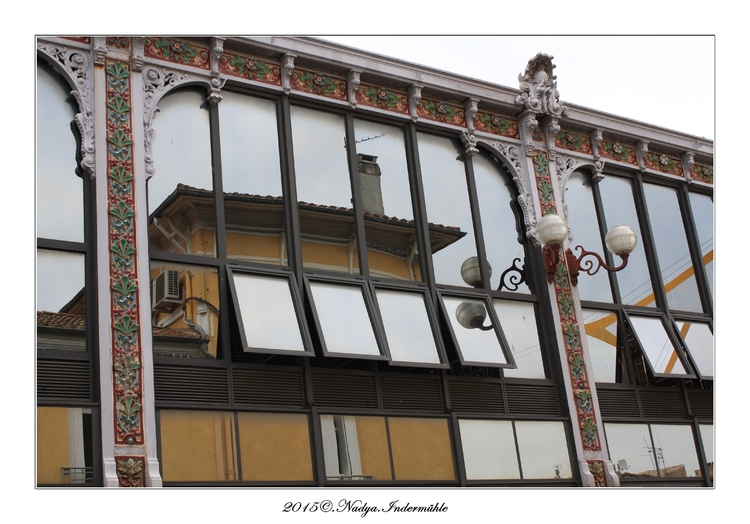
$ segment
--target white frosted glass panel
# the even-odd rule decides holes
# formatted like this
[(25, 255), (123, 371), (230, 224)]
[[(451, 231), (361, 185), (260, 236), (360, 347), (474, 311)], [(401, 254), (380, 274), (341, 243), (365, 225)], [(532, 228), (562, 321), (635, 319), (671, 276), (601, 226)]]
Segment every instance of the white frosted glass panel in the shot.
[(695, 477), (700, 476), (700, 469), (697, 457), (695, 443), (691, 427), (684, 425), (652, 425), (651, 428), (661, 477)]
[(617, 315), (611, 312), (587, 309), (583, 309), (584, 326), (595, 382), (616, 382), (617, 331)]
[(59, 312), (66, 305), (85, 287), (85, 256), (81, 254), (38, 249), (37, 254), (37, 311)]
[(653, 453), (653, 449), (647, 424), (620, 424), (606, 423), (605, 430), (610, 457), (619, 475), (624, 477), (633, 476), (656, 476), (656, 470)]
[(73, 89), (49, 66), (40, 64), (37, 68), (37, 91), (36, 122), (37, 156), (36, 167), (37, 181), (36, 185), (37, 197), (37, 237), (80, 242), (84, 242), (83, 219), (83, 182), (75, 173), (76, 165), (76, 139), (70, 124), (74, 121), (76, 111), (71, 104), (72, 98), (69, 94)]
[[(487, 156), (481, 154), (475, 155), (472, 159), (487, 259), (492, 269), (492, 274), (490, 280), (492, 289), (497, 289), (500, 283), (500, 278), (503, 272), (514, 264), (514, 259), (519, 259), (515, 266), (523, 267), (525, 261), (524, 246), (518, 242), (518, 234), (516, 230), (516, 220), (511, 205), (513, 198), (511, 190), (512, 182), (508, 176), (502, 173), (499, 165)], [(529, 294), (529, 290), (526, 282), (519, 286), (517, 292)]]
[(424, 296), (420, 293), (413, 293), (381, 289), (377, 289), (377, 298), (392, 360), (398, 362), (408, 362), (434, 364), (440, 363), (438, 352), (426, 309)]
[(273, 101), (228, 91), (223, 91), (223, 101), (219, 104), (222, 158), (222, 178), (224, 191), (264, 196), (282, 196), (277, 126), (276, 105)]
[(432, 254), (436, 283), (467, 286), (461, 276), (461, 266), (466, 259), (476, 255), (471, 211), (468, 196), (462, 146), (459, 141), (431, 135), (419, 133), (418, 137), (420, 161), (428, 222), (459, 229), (465, 235)]
[(362, 288), (358, 286), (339, 285), (328, 283), (313, 282), (310, 285), (316, 310), (327, 352), (376, 356), (381, 354), (374, 334), (372, 324), (366, 307)]
[(630, 320), (644, 352), (656, 374), (686, 374), (677, 352), (660, 318), (650, 317), (641, 317), (630, 315)]
[(544, 370), (540, 348), (534, 306), (528, 303), (499, 300), (494, 300), (494, 306), (500, 321), (504, 334), (509, 345), (518, 369), (507, 369), (503, 372), (506, 377), (545, 378)]
[(523, 478), (527, 479), (542, 478), (572, 478), (572, 473), (564, 429), (562, 422), (543, 422), (517, 421), (515, 424)]
[(462, 447), (467, 478), (471, 480), (488, 479), (519, 479), (520, 476), (513, 432), (512, 422), (506, 421), (472, 420), (461, 419), (459, 423)]
[[(568, 210), (568, 222), (572, 236), (571, 249), (577, 257), (581, 251), (575, 248), (582, 246), (585, 250), (595, 252), (604, 258), (606, 249), (602, 240), (595, 205), (591, 177), (579, 172), (573, 172), (566, 182), (564, 197)], [(582, 300), (606, 302), (612, 303), (612, 297), (608, 275), (607, 271), (601, 270), (593, 275), (580, 274), (577, 287)], [(614, 257), (615, 263), (619, 266), (620, 257)], [(590, 256), (587, 260), (593, 260)]]
[(285, 278), (234, 273), (233, 278), (237, 296), (239, 312), (241, 316), (247, 342), (249, 348), (304, 351), (299, 322), (292, 300), (289, 280)]
[(675, 190), (671, 188), (650, 184), (643, 184), (648, 209), (649, 217), (661, 273), (662, 283), (666, 292), (667, 302), (671, 309), (694, 311), (702, 311), (700, 299), (694, 274), (694, 269), (685, 234), (680, 208)]
[(713, 359), (714, 353), (713, 349), (714, 341), (712, 332), (707, 324), (678, 321), (676, 323), (679, 331), (695, 364), (698, 368), (700, 375), (707, 378), (712, 378), (714, 373), (714, 368)]
[(197, 188), (212, 191), (212, 171), (209, 114), (203, 93), (189, 89), (175, 92), (166, 96), (157, 103), (160, 111), (154, 115), (152, 124), (156, 134), (153, 146), (154, 165), (156, 172), (148, 183), (149, 212), (153, 213), (159, 206), (176, 188), (178, 183)]
[[(464, 361), (492, 364), (505, 364), (507, 361), (494, 329), (484, 330), (476, 328), (470, 329), (463, 326), (459, 323), (456, 313), (457, 309), (461, 303), (468, 303), (486, 308), (485, 301), (452, 297), (443, 297), (448, 319), (450, 320), (455, 335)], [(483, 324), (486, 326), (490, 324), (492, 318), (488, 315)]]

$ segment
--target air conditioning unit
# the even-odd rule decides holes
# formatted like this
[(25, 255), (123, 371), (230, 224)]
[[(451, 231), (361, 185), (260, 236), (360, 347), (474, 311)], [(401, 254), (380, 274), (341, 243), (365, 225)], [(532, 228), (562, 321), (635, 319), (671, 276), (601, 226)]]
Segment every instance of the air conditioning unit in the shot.
[(183, 303), (180, 292), (179, 273), (177, 270), (166, 270), (159, 274), (151, 283), (151, 289), (152, 309), (162, 311), (170, 311)]

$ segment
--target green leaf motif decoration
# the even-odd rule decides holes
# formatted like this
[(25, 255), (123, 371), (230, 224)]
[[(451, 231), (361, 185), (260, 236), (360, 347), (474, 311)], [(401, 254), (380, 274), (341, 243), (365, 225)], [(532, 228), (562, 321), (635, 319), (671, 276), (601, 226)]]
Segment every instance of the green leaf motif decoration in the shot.
[(384, 109), (393, 109), (398, 105), (402, 98), (401, 96), (397, 95), (393, 92), (384, 88), (376, 88), (370, 85), (365, 92), (365, 96), (373, 105), (377, 105)]
[(166, 59), (172, 59), (176, 62), (182, 62), (188, 64), (197, 57), (198, 51), (188, 44), (179, 39), (170, 39), (162, 38), (154, 44), (155, 48), (162, 52), (162, 57)]
[(120, 280), (113, 285), (113, 289), (118, 293), (122, 295), (129, 295), (133, 293), (138, 289), (137, 285), (130, 280), (127, 276), (122, 276)]
[(430, 113), (432, 117), (442, 122), (446, 122), (454, 120), (458, 114), (454, 107), (442, 101), (438, 101), (428, 100), (424, 107), (425, 110)]
[(305, 85), (308, 91), (314, 91), (318, 94), (323, 94), (330, 95), (340, 88), (340, 83), (325, 75), (318, 73), (313, 74), (307, 71), (306, 71), (301, 75), (300, 79)]
[(237, 68), (237, 73), (241, 76), (246, 76), (250, 79), (263, 80), (270, 74), (271, 70), (269, 66), (263, 61), (252, 58), (245, 58), (237, 54), (230, 62), (230, 66)]
[(480, 122), (486, 126), (488, 130), (495, 133), (502, 134), (507, 134), (510, 130), (513, 124), (511, 120), (505, 118), (499, 115), (492, 115), (484, 113), (480, 119)]

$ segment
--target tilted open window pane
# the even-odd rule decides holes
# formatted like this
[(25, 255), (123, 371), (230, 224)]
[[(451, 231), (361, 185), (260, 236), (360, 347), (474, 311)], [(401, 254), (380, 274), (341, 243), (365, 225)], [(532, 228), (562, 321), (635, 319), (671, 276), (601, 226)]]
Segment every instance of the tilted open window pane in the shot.
[(384, 326), (388, 346), (392, 363), (442, 365), (441, 352), (437, 344), (432, 320), (433, 316), (429, 312), (425, 294), (421, 292), (410, 292), (398, 290), (376, 288), (376, 296)]
[(307, 333), (298, 292), (290, 275), (284, 275), (249, 273), (242, 273), (229, 269), (229, 273), (235, 308), (245, 351), (260, 352), (313, 354)]
[(600, 310), (584, 309), (583, 311), (585, 332), (590, 356), (592, 361), (594, 378), (595, 382), (616, 382), (617, 335), (618, 319), (617, 314), (613, 312)]
[(375, 333), (376, 329), (367, 302), (365, 287), (360, 283), (339, 283), (315, 281), (307, 281), (311, 292), (311, 302), (319, 326), (324, 355), (333, 356), (357, 356), (361, 358), (378, 358), (383, 356)]
[(714, 208), (713, 201), (710, 196), (696, 193), (690, 193), (690, 202), (695, 226), (700, 244), (702, 263), (705, 269), (706, 275), (711, 292), (713, 295), (713, 270), (714, 248), (714, 222), (713, 218)]
[(512, 421), (461, 419), (459, 423), (462, 449), (463, 453), (467, 479), (471, 480), (492, 479), (519, 479), (520, 475)]
[(661, 376), (693, 376), (686, 369), (680, 357), (679, 350), (672, 338), (668, 334), (667, 329), (661, 317), (654, 317), (630, 315), (628, 317), (634, 333), (654, 375)]
[(445, 308), (445, 312), (456, 342), (461, 361), (465, 365), (478, 365), (498, 367), (514, 367), (513, 361), (509, 354), (494, 308), (490, 309), (487, 299), (449, 296), (443, 295), (441, 297)]
[(684, 341), (688, 351), (692, 357), (698, 372), (702, 378), (711, 379), (714, 373), (714, 353), (713, 349), (714, 341), (712, 332), (708, 324), (695, 322), (677, 321), (677, 327), (681, 336)]

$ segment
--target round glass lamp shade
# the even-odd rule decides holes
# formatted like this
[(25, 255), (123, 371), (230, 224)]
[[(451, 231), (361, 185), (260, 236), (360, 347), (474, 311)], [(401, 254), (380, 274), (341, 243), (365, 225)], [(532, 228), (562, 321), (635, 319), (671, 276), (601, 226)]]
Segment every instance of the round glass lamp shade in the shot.
[(607, 233), (605, 237), (605, 242), (609, 251), (616, 255), (627, 254), (631, 253), (635, 248), (637, 244), (637, 238), (633, 229), (625, 225), (614, 225)]
[(558, 245), (562, 244), (568, 235), (569, 228), (563, 218), (556, 214), (547, 214), (537, 222), (536, 231), (537, 237), (542, 244), (547, 245)]
[(472, 329), (477, 328), (483, 325), (486, 317), (486, 311), (483, 305), (477, 302), (461, 302), (456, 309), (455, 314), (460, 325), (467, 329)]
[[(461, 274), (462, 278), (467, 285), (474, 287), (481, 285), (481, 277), (478, 257), (470, 257), (464, 261), (461, 267)], [(492, 273), (492, 269), (489, 263), (487, 263), (488, 278), (490, 278)]]

